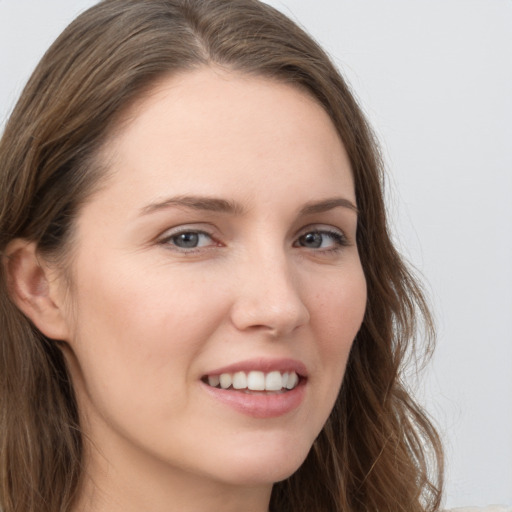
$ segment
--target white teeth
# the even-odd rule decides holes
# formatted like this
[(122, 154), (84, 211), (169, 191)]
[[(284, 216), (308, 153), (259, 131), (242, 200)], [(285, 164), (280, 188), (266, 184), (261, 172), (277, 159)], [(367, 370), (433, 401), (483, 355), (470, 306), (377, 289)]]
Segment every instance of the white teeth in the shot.
[(259, 371), (252, 371), (248, 375), (247, 382), (247, 386), (248, 390), (261, 391), (265, 390), (265, 376), (263, 372)]
[(208, 376), (208, 384), (213, 387), (217, 387), (218, 386), (220, 382), (220, 377), (217, 375), (213, 375), (215, 376)]
[(242, 390), (247, 389), (251, 391), (277, 391), (294, 389), (299, 384), (299, 377), (294, 371), (286, 372), (272, 371), (266, 374), (261, 371), (253, 371), (247, 372), (240, 371), (232, 374), (228, 373), (224, 373), (219, 375), (208, 376), (207, 381), (210, 386), (225, 389), (232, 388), (238, 390)]
[(298, 383), (298, 377), (296, 373), (295, 372), (291, 372), (288, 377), (286, 388), (290, 390), (294, 388)]
[(279, 371), (274, 371), (267, 374), (265, 378), (265, 389), (271, 391), (277, 391), (283, 388), (283, 380), (281, 375)]
[(220, 375), (220, 384), (221, 388), (226, 389), (230, 387), (232, 383), (232, 378), (231, 374), (230, 374), (225, 373)]
[(232, 384), (234, 389), (243, 389), (247, 388), (247, 378), (245, 373), (243, 372), (237, 372), (233, 375)]

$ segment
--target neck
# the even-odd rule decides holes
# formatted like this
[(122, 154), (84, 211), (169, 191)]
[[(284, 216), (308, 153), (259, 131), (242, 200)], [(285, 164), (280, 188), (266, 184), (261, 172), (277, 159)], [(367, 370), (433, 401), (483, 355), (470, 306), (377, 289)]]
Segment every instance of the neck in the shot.
[(107, 454), (101, 454), (90, 445), (86, 450), (86, 462), (83, 480), (74, 512), (196, 512), (200, 510), (213, 510), (221, 512), (267, 512), (272, 486), (267, 484), (258, 486), (244, 485), (235, 485), (171, 467), (163, 461), (142, 460), (127, 451), (123, 452), (123, 460), (112, 461)]

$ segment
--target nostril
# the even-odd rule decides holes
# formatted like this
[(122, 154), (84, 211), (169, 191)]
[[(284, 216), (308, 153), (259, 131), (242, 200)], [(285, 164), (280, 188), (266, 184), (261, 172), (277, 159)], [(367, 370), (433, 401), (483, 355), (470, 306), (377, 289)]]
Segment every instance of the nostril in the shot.
[(278, 337), (292, 332), (309, 322), (310, 315), (308, 310), (302, 303), (292, 306), (288, 303), (287, 307), (279, 308), (273, 307), (268, 304), (239, 304), (234, 306), (231, 317), (233, 323), (238, 330), (249, 331), (262, 331), (268, 333), (274, 337)]

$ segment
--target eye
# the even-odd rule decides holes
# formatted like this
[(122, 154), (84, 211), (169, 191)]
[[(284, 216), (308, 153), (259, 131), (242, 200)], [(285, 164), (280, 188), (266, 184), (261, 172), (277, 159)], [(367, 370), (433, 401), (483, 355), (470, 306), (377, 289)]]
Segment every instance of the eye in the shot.
[(213, 245), (215, 245), (215, 243), (210, 235), (206, 232), (195, 230), (187, 230), (171, 234), (162, 240), (162, 244), (173, 246), (180, 250), (190, 250), (197, 249)]
[(316, 229), (303, 234), (299, 237), (294, 245), (298, 247), (302, 247), (317, 250), (315, 249), (324, 250), (336, 250), (349, 244), (345, 236), (342, 232), (336, 230)]

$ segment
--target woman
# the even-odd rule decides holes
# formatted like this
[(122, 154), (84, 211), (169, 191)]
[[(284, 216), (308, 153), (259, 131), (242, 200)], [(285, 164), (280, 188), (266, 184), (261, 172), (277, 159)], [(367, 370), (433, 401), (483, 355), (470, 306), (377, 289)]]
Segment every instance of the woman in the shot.
[(423, 317), (428, 341), (432, 327), (422, 294), (391, 243), (386, 226), (378, 152), (366, 122), (342, 78), (316, 43), (283, 15), (256, 0), (105, 0), (76, 19), (43, 57), (10, 118), (0, 145), (2, 286), (2, 327), (0, 503), (3, 511), (249, 510), (253, 511), (438, 510), (441, 496), (441, 447), (435, 430), (402, 385), (400, 369), (415, 340), (417, 314)]

